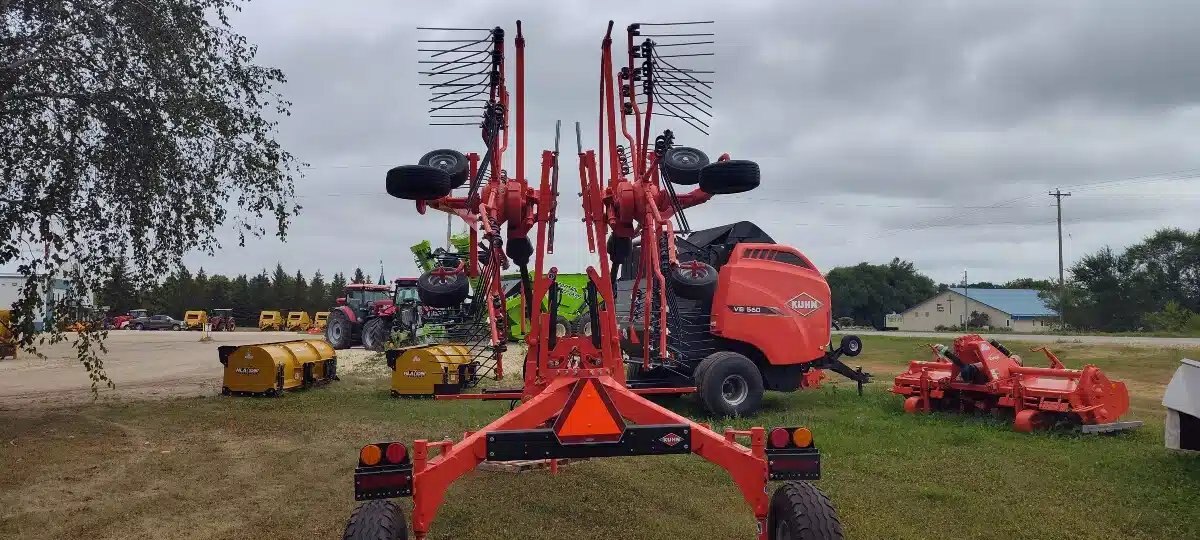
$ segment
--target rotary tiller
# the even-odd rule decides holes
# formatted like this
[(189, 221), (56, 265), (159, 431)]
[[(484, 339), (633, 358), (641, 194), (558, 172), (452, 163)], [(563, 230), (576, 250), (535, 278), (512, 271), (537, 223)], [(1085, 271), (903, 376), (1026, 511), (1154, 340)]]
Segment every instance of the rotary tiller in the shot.
[(1051, 426), (1062, 421), (1081, 426), (1087, 431), (1107, 431), (1135, 427), (1138, 423), (1116, 422), (1129, 408), (1128, 390), (1123, 382), (1110, 380), (1096, 365), (1086, 365), (1081, 370), (1067, 369), (1051, 351), (1043, 347), (1033, 350), (1043, 352), (1049, 361), (1049, 367), (1025, 367), (1021, 358), (996, 341), (971, 334), (954, 339), (952, 348), (941, 345), (932, 346), (934, 353), (932, 361), (910, 361), (907, 371), (896, 377), (892, 392), (906, 397), (903, 408), (909, 413), (928, 412), (933, 410), (988, 411), (1007, 409), (1013, 411), (1015, 431), (1028, 432)]
[[(352, 514), (343, 537), (347, 539), (409, 538), (401, 507), (387, 498), (413, 497), (412, 529), (416, 539), (424, 539), (451, 483), (486, 461), (695, 453), (727, 470), (755, 515), (757, 540), (822, 539), (842, 538), (841, 528), (829, 499), (807, 481), (820, 477), (820, 457), (809, 429), (802, 427), (715, 431), (657, 405), (641, 396), (681, 389), (630, 388), (626, 383), (605, 241), (611, 227), (637, 225), (643, 230), (661, 231), (666, 221), (652, 211), (615, 214), (613, 191), (623, 188), (638, 189), (658, 180), (651, 167), (610, 167), (607, 182), (599, 171), (596, 152), (578, 147), (580, 183), (589, 249), (598, 256), (598, 267), (588, 267), (586, 293), (591, 334), (558, 336), (554, 330), (558, 306), (557, 269), (546, 265), (546, 255), (553, 252), (558, 179), (558, 152), (542, 152), (540, 181), (535, 189), (524, 175), (524, 38), (518, 20), (515, 41), (515, 173), (511, 178), (500, 168), (508, 134), (508, 93), (505, 86), (504, 31), (496, 27), (480, 37), (420, 40), (424, 43), (460, 43), (435, 52), (428, 75), (458, 79), (456, 83), (434, 83), (434, 113), (482, 94), (483, 121), (470, 124), (482, 127), (486, 154), (467, 157), (452, 151), (437, 151), (440, 158), (389, 170), (388, 193), (417, 202), (419, 212), (431, 208), (461, 216), (470, 228), (471, 249), (462, 271), (478, 279), (477, 294), (469, 306), (486, 310), (485, 323), (497, 356), (503, 352), (504, 296), (498, 273), (510, 258), (520, 268), (531, 313), (522, 388), (473, 394), (438, 394), (436, 398), (512, 400), (520, 403), (505, 415), (458, 441), (381, 442), (362, 446), (354, 476), (355, 498), (364, 502)], [(610, 145), (615, 143), (617, 88), (613, 82), (611, 21), (603, 42), (601, 126), (607, 116)], [(460, 163), (469, 162), (467, 196), (449, 196), (456, 185)], [(644, 137), (634, 138), (635, 156), (652, 155)], [(472, 79), (461, 70), (479, 59), (483, 66)], [(769, 480), (789, 481), (770, 495), (766, 488)], [(649, 106), (639, 120), (650, 124)], [(527, 236), (536, 226), (536, 244)], [(532, 275), (526, 266), (534, 255)]]

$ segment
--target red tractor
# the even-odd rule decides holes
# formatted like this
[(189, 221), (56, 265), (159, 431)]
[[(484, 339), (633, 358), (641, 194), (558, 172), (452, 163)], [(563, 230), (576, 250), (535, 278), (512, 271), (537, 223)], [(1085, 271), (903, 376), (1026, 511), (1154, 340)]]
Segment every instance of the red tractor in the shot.
[(208, 320), (212, 331), (234, 331), (236, 328), (236, 322), (232, 313), (232, 309), (224, 308), (210, 310), (209, 316)]
[(398, 278), (392, 286), (371, 284), (350, 284), (346, 286), (343, 297), (337, 299), (337, 306), (331, 309), (325, 330), (326, 340), (336, 349), (344, 349), (359, 345), (370, 350), (382, 351), (391, 333), (392, 320), (396, 310), (395, 296), (415, 288), (418, 280), (413, 278)]
[(149, 316), (148, 310), (144, 309), (134, 309), (125, 314), (119, 315), (112, 318), (110, 324), (111, 328), (118, 329), (126, 329), (130, 321), (140, 318)]

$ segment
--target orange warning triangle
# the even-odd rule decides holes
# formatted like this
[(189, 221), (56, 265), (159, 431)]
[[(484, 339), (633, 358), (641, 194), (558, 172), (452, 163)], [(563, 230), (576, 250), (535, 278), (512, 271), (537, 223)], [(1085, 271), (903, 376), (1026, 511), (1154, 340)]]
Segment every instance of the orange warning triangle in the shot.
[(565, 444), (576, 443), (612, 442), (620, 440), (625, 429), (624, 422), (606, 394), (593, 379), (583, 379), (578, 382), (554, 426), (554, 430), (560, 442)]

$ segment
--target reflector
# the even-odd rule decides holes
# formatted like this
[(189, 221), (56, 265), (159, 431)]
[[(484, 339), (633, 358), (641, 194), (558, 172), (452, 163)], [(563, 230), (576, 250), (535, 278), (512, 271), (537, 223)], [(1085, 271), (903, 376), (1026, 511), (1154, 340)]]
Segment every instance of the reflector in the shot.
[(373, 444), (369, 444), (361, 448), (360, 453), (360, 462), (365, 466), (373, 466), (378, 464), (382, 457), (382, 452), (379, 447)]
[(566, 403), (554, 426), (554, 432), (562, 444), (578, 443), (611, 442), (620, 441), (625, 428), (624, 422), (607, 395), (596, 383), (594, 379), (582, 379), (576, 385)]

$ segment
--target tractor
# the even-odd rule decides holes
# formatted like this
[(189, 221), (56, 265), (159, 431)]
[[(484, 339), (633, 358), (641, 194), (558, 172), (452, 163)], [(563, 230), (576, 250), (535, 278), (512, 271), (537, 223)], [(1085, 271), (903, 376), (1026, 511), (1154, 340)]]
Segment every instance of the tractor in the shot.
[[(660, 44), (641, 33), (642, 24), (630, 24), (615, 55), (612, 20), (601, 43), (600, 152), (583, 149), (581, 126), (576, 124), (579, 187), (588, 251), (595, 254), (595, 265), (586, 269), (585, 301), (592, 334), (558, 336), (554, 330), (559, 308), (558, 269), (547, 263), (554, 251), (559, 193), (559, 141), (541, 153), (541, 170), (527, 175), (525, 165), (525, 37), (517, 20), (513, 56), (506, 56), (505, 29), (432, 28), (434, 39), (417, 40), (433, 54), (428, 61), (435, 113), (445, 107), (482, 109), (482, 119), (458, 122), (483, 132), (484, 154), (436, 150), (414, 165), (401, 165), (387, 171), (386, 190), (393, 197), (415, 201), (418, 214), (432, 209), (461, 217), (469, 228), (470, 249), (458, 265), (443, 264), (421, 276), (420, 294), (427, 276), (447, 301), (471, 279), (474, 296), (460, 298), (459, 310), (482, 314), (496, 362), (505, 350), (503, 270), (513, 264), (520, 270), (522, 294), (531, 314), (520, 389), (488, 388), (474, 394), (461, 393), (463, 377), (476, 366), (453, 361), (454, 371), (436, 355), (426, 355), (419, 378), (442, 370), (444, 383), (433, 385), (434, 398), (510, 401), (510, 411), (483, 427), (464, 433), (461, 440), (385, 440), (361, 446), (353, 476), (354, 498), (362, 503), (351, 513), (342, 538), (346, 540), (410, 539), (404, 508), (412, 508), (412, 538), (426, 540), (452, 483), (486, 461), (549, 460), (553, 472), (558, 459), (694, 454), (726, 470), (754, 516), (756, 540), (840, 540), (844, 534), (831, 501), (809, 481), (821, 479), (822, 463), (812, 430), (803, 426), (715, 430), (653, 403), (647, 395), (692, 393), (695, 387), (640, 387), (627, 384), (615, 298), (616, 269), (609, 264), (628, 260), (635, 235), (641, 240), (640, 268), (648, 269), (641, 308), (646, 327), (658, 326), (658, 349), (647, 346), (640, 365), (653, 369), (666, 368), (669, 286), (659, 268), (688, 270), (686, 284), (727, 296), (728, 305), (773, 307), (761, 298), (757, 304), (709, 282), (718, 272), (676, 257), (672, 221), (680, 209), (707, 201), (712, 196), (746, 192), (760, 184), (755, 162), (727, 158), (699, 168), (699, 189), (676, 196), (658, 169), (670, 145), (651, 137), (651, 117), (663, 106), (693, 97), (704, 71), (675, 66), (679, 58), (705, 55), (673, 47), (696, 44), (669, 36), (707, 36), (705, 22), (655, 23), (653, 37), (669, 37)], [(748, 381), (755, 377), (743, 368), (749, 360), (718, 350), (701, 363), (699, 380), (738, 372)], [(767, 271), (744, 276), (736, 259), (725, 264), (720, 279), (771, 279)], [(482, 63), (476, 81), (438, 84), (444, 78), (462, 82), (459, 63)], [(813, 300), (803, 297), (783, 307), (827, 317)], [(511, 130), (515, 140), (513, 175), (502, 169)], [(588, 504), (605, 504), (599, 492), (591, 492), (574, 517), (586, 521)], [(683, 109), (667, 109), (665, 116), (705, 123)], [(515, 60), (515, 93), (508, 92), (506, 63)], [(666, 537), (667, 520), (657, 519), (657, 536)], [(618, 145), (618, 121), (628, 147)], [(719, 330), (733, 332), (754, 319)], [(817, 328), (808, 339), (829, 338)], [(390, 499), (412, 497), (411, 507)], [(768, 482), (783, 482), (772, 493)], [(618, 69), (617, 58), (629, 64)]]
[(370, 350), (382, 351), (392, 332), (393, 316), (396, 311), (396, 297), (404, 295), (416, 288), (418, 280), (411, 278), (398, 278), (392, 286), (369, 284), (348, 284), (344, 290), (344, 296), (337, 299), (337, 305), (330, 310), (326, 323), (325, 330), (326, 339), (337, 349), (344, 349), (359, 345)]
[[(639, 242), (625, 243), (629, 248), (609, 251), (613, 263), (621, 269), (616, 281), (618, 310), (623, 322), (622, 348), (632, 359), (627, 376), (633, 386), (666, 387), (694, 386), (707, 409), (717, 416), (739, 416), (755, 413), (765, 390), (788, 392), (820, 386), (825, 368), (853, 380), (861, 393), (863, 383), (869, 382), (870, 374), (848, 366), (840, 358), (857, 356), (862, 350), (862, 341), (854, 335), (843, 336), (836, 347), (831, 340), (832, 325), (829, 286), (812, 261), (794, 247), (778, 244), (755, 224), (745, 221), (679, 235), (659, 248), (663, 261), (673, 246), (675, 265), (663, 263), (647, 272), (643, 248)], [(673, 150), (685, 151), (695, 162), (707, 162), (707, 157), (697, 149), (676, 147), (666, 151), (661, 165), (669, 180), (676, 182), (685, 177)], [(655, 276), (654, 269), (664, 275), (667, 285), (658, 295), (646, 295), (647, 275)], [(664, 320), (658, 316), (657, 304), (664, 301), (669, 308)], [(620, 246), (621, 238), (614, 238), (609, 245)]]
[(233, 316), (232, 309), (226, 308), (210, 309), (208, 320), (211, 326), (210, 327), (212, 331), (234, 331), (236, 328), (236, 322)]
[(110, 326), (115, 329), (126, 329), (131, 321), (140, 318), (149, 317), (149, 312), (145, 309), (133, 309), (126, 313), (112, 317), (110, 322)]
[[(559, 309), (555, 325), (555, 333), (562, 337), (573, 331), (581, 335), (591, 335), (590, 319), (584, 316), (586, 309), (585, 294), (588, 277), (584, 274), (559, 274), (557, 280), (560, 286)], [(502, 287), (505, 291), (505, 313), (507, 317), (506, 326), (510, 340), (520, 341), (526, 336), (531, 326), (528, 315), (522, 316), (528, 309), (524, 301), (520, 279), (508, 278), (502, 281)]]

